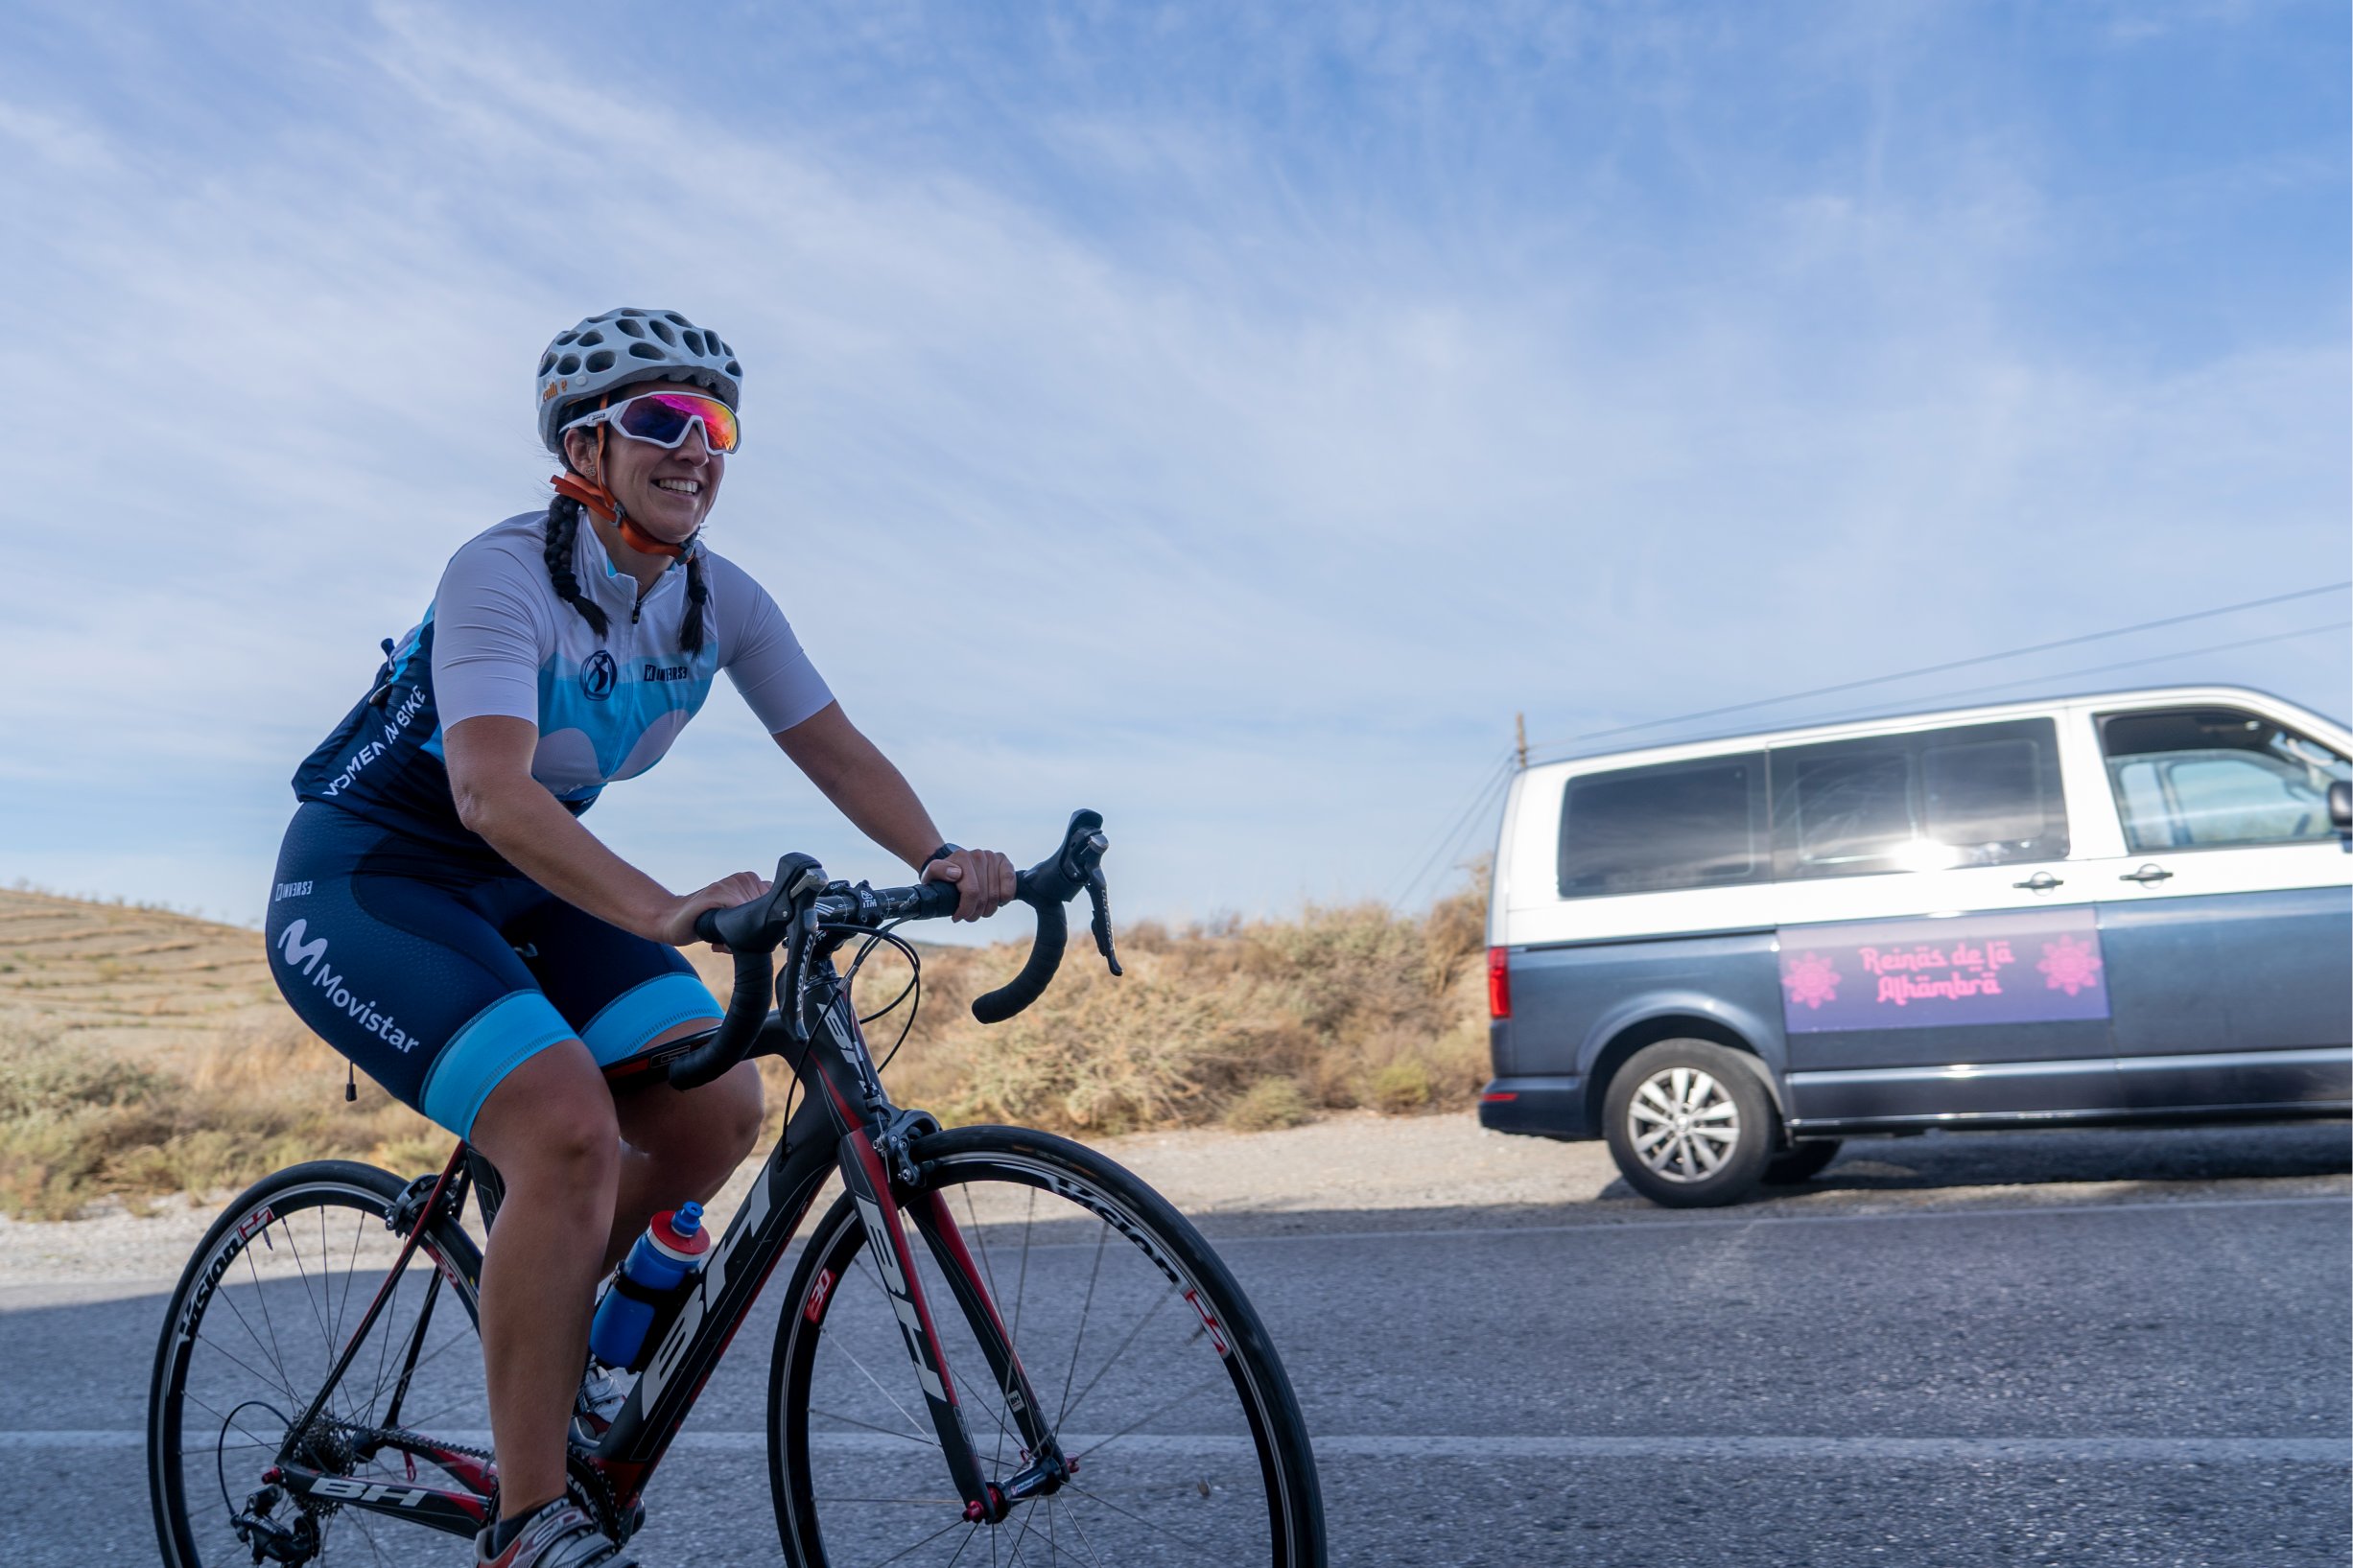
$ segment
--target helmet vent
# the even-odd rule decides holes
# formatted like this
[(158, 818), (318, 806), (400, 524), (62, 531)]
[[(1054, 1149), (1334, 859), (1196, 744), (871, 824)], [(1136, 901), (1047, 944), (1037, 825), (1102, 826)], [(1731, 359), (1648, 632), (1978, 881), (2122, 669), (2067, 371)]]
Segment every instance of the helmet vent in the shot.
[(561, 455), (563, 417), (595, 406), (600, 397), (616, 397), (646, 389), (642, 384), (654, 380), (702, 387), (732, 407), (740, 400), (742, 367), (731, 346), (716, 332), (674, 311), (622, 306), (582, 319), (553, 339), (540, 358), (537, 380), (539, 434), (544, 445)]

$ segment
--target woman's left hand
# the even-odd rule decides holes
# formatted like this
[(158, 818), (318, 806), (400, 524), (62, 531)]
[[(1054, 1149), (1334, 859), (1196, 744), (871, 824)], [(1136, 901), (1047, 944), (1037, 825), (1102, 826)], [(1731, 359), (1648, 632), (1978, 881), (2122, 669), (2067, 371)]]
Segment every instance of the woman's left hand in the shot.
[(1000, 852), (960, 849), (950, 855), (929, 863), (923, 869), (923, 881), (943, 880), (958, 885), (959, 905), (953, 918), (960, 922), (977, 921), (993, 914), (1015, 896), (1016, 871), (1010, 859)]

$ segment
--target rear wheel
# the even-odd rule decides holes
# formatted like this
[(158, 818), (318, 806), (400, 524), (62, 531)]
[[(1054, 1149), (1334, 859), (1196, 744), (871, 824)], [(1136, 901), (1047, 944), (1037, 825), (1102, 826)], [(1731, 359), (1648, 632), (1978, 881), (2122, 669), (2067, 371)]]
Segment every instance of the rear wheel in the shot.
[(430, 1429), (451, 1441), (487, 1449), (487, 1416), (476, 1299), (479, 1260), (472, 1243), (456, 1226), (432, 1226), (405, 1269), (391, 1273), (403, 1240), (386, 1222), (408, 1183), (387, 1171), (347, 1161), (318, 1161), (275, 1173), (243, 1193), (205, 1233), (172, 1297), (152, 1377), (148, 1446), (152, 1503), (164, 1562), (174, 1568), (255, 1563), (264, 1548), (275, 1562), (446, 1564), (461, 1548), (445, 1533), (365, 1509), (290, 1497), (267, 1476), (381, 1287), (386, 1304), (311, 1432), (294, 1447), (296, 1461), (353, 1484), (403, 1488), (450, 1486), (449, 1477), (370, 1439), (383, 1428)]
[[(1326, 1555), (1318, 1480), (1295, 1396), (1259, 1322), (1228, 1271), (1185, 1219), (1123, 1169), (1075, 1143), (1022, 1129), (976, 1128), (937, 1134), (916, 1145), (927, 1190), (938, 1193), (986, 1285), (1032, 1390), (1074, 1472), (1054, 1491), (1028, 1499), (995, 1525), (965, 1520), (914, 1374), (897, 1316), (852, 1201), (840, 1200), (814, 1228), (788, 1298), (771, 1367), (769, 1463), (786, 1558), (808, 1568), (881, 1568), (882, 1564), (1271, 1564), (1321, 1568)], [(947, 1358), (948, 1374), (986, 1474), (1000, 1482), (1028, 1463), (1016, 1416), (930, 1249), (918, 1240), (930, 1222), (911, 1193), (896, 1194)]]
[(1762, 1082), (1738, 1053), (1725, 1046), (1700, 1040), (1671, 1040), (1650, 1044), (1629, 1059), (1611, 1081), (1605, 1096), (1606, 1135), (1613, 1158), (1629, 1184), (1648, 1199), (1668, 1206), (1711, 1206), (1736, 1203), (1750, 1194), (1762, 1179), (1779, 1135), (1777, 1115)]

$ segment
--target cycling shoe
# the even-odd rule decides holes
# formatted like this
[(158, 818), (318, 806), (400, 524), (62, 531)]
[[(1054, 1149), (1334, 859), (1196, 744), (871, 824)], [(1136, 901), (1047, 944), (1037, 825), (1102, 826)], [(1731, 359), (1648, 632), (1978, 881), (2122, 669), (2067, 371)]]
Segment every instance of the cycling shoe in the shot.
[(602, 1533), (587, 1513), (572, 1501), (562, 1500), (544, 1508), (507, 1547), (494, 1557), (489, 1552), (493, 1532), (485, 1530), (477, 1536), (477, 1568), (642, 1568), (638, 1558)]

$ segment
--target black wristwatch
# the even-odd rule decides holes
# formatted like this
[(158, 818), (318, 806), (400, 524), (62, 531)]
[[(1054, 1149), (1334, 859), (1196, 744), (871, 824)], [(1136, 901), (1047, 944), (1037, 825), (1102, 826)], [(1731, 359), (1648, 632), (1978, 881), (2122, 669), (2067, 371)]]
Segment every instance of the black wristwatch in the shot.
[(962, 846), (948, 842), (944, 842), (926, 857), (919, 868), (919, 873), (933, 863), (962, 852)]

